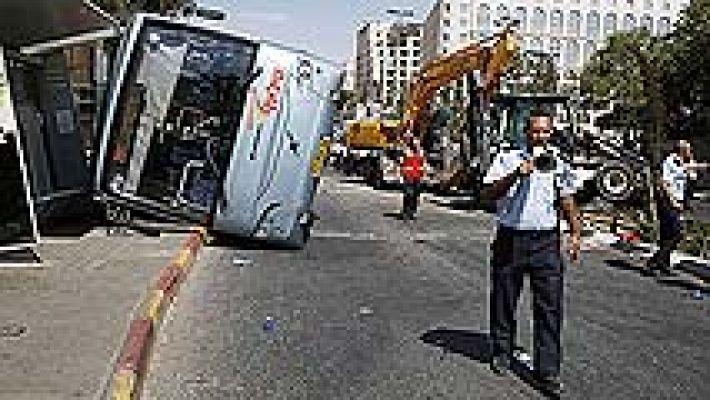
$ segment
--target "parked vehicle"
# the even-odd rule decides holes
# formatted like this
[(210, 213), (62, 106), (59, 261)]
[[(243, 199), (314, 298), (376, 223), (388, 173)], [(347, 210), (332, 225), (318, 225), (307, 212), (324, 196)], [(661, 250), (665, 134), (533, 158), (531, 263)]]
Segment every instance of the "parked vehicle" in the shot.
[(311, 54), (267, 41), (172, 19), (139, 13), (130, 25), (112, 84), (102, 128), (94, 184), (98, 199), (110, 207), (128, 208), (161, 219), (204, 223), (217, 231), (244, 237), (253, 237), (294, 247), (303, 246), (308, 236), (310, 209), (315, 188), (311, 164), (318, 154), (321, 136), (332, 131), (333, 98), (340, 81), (340, 70), (335, 64)]

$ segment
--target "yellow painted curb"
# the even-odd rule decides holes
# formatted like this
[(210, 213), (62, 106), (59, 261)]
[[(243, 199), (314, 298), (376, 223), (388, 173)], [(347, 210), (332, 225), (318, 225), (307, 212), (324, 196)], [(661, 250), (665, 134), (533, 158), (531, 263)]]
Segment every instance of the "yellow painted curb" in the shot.
[(136, 374), (131, 371), (123, 371), (115, 374), (114, 377), (114, 384), (113, 391), (111, 396), (112, 400), (132, 400), (137, 388), (136, 382), (137, 384)]
[(153, 326), (157, 327), (159, 322), (162, 317), (162, 313), (165, 308), (167, 301), (167, 299), (163, 291), (159, 289), (154, 289), (149, 297), (146, 302), (144, 306), (142, 314), (144, 318), (149, 319), (153, 322)]
[(182, 268), (186, 268), (190, 262), (191, 260), (192, 255), (189, 249), (183, 248), (180, 252), (176, 258), (174, 262), (178, 267)]

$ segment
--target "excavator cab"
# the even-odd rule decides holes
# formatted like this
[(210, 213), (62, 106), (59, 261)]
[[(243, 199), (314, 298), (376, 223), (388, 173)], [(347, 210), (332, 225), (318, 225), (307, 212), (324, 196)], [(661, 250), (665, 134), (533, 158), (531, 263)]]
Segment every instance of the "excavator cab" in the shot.
[(559, 149), (562, 157), (568, 161), (572, 159), (574, 154), (574, 128), (573, 115), (569, 96), (553, 94), (501, 94), (493, 97), (489, 111), (489, 123), (487, 135), (488, 140), (483, 146), (488, 148), (482, 153), (488, 155), (483, 162), (485, 171), (497, 153), (506, 148), (524, 146), (526, 138), (526, 124), (531, 113), (535, 110), (541, 110), (552, 116), (554, 131), (552, 138), (552, 144)]

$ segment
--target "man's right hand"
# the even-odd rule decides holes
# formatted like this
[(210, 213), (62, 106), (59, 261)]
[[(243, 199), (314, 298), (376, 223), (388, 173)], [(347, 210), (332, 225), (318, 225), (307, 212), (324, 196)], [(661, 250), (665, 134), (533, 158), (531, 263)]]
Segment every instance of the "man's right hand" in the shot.
[(523, 160), (518, 167), (517, 172), (522, 176), (528, 176), (534, 169), (534, 161), (531, 159), (526, 159), (528, 160)]

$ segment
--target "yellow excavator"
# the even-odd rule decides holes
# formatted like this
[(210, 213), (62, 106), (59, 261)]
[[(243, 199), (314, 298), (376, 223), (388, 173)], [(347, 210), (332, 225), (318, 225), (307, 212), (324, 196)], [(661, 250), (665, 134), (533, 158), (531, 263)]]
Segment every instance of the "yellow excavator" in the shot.
[[(431, 120), (431, 111), (429, 105), (439, 89), (454, 82), (475, 71), (480, 72), (479, 89), (480, 99), (469, 99), (469, 101), (480, 101), (487, 104), (497, 91), (502, 76), (507, 70), (518, 52), (519, 40), (514, 24), (510, 24), (501, 32), (494, 37), (494, 43), (489, 46), (478, 43), (473, 43), (457, 51), (441, 57), (425, 65), (411, 85), (408, 94), (403, 118), (398, 129), (398, 141), (405, 145), (415, 137), (422, 140), (430, 128)], [(445, 189), (454, 186), (463, 186), (469, 177), (465, 165), (449, 165), (436, 171), (428, 171), (429, 183)]]

